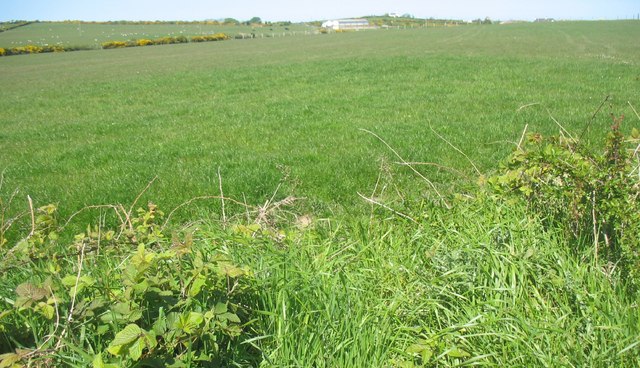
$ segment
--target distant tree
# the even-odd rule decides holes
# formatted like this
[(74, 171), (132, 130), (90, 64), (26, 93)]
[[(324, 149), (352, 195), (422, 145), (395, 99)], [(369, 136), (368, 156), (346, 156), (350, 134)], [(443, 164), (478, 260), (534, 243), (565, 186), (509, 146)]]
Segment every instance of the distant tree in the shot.
[(482, 22), (482, 24), (491, 24), (493, 23), (491, 19), (488, 17), (486, 17)]
[(224, 20), (224, 24), (229, 25), (239, 25), (240, 23), (239, 21), (233, 18), (225, 18)]
[(251, 18), (248, 22), (251, 24), (261, 24), (262, 22), (261, 18), (259, 17), (255, 17)]

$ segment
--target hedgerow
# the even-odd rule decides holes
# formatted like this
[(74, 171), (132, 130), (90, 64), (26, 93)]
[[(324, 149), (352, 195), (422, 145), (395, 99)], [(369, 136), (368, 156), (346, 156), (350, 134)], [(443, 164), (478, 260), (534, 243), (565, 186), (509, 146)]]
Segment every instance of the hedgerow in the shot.
[(148, 39), (140, 39), (129, 41), (109, 41), (102, 44), (102, 49), (111, 49), (118, 48), (142, 46), (161, 45), (194, 42), (202, 42), (215, 41), (228, 40), (229, 36), (223, 33), (216, 33), (216, 34), (201, 36), (194, 36), (189, 39), (185, 36), (171, 37), (165, 37), (152, 40)]
[(191, 42), (200, 42), (217, 41), (226, 40), (230, 39), (229, 36), (223, 33), (216, 33), (216, 34), (201, 36), (195, 36), (191, 38)]
[(11, 49), (0, 48), (0, 56), (6, 56), (28, 54), (50, 53), (53, 52), (64, 52), (82, 50), (88, 50), (93, 48), (85, 46), (75, 46), (53, 45), (38, 46), (36, 45), (26, 45), (10, 48)]

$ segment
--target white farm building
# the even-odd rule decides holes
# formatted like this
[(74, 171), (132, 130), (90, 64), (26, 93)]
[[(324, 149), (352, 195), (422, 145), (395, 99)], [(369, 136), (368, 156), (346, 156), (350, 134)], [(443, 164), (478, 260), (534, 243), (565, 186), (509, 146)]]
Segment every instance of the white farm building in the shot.
[(331, 29), (336, 30), (350, 30), (367, 29), (371, 28), (371, 27), (367, 19), (341, 19), (337, 20), (333, 20), (325, 21), (322, 25), (323, 28)]

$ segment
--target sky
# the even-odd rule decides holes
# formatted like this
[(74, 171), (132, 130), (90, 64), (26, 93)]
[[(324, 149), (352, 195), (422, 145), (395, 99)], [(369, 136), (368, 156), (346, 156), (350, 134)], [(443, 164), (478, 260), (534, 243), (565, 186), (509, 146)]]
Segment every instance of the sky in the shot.
[(301, 21), (322, 20), (391, 13), (410, 14), (419, 18), (437, 18), (467, 20), (489, 17), (493, 20), (533, 20), (537, 18), (549, 18), (579, 20), (622, 19), (637, 18), (640, 13), (640, 0), (267, 0), (242, 0), (238, 1), (224, 0), (72, 0), (0, 0), (0, 21), (19, 20), (73, 20), (96, 21), (119, 20), (197, 20), (231, 18), (243, 21), (258, 16), (264, 21)]

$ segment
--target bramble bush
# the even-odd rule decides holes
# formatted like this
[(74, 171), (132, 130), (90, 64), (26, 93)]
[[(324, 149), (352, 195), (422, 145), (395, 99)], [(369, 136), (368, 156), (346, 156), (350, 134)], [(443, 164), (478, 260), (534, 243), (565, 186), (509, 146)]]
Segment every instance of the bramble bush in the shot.
[(563, 228), (568, 236), (574, 239), (576, 246), (592, 246), (597, 261), (600, 256), (612, 266), (620, 265), (635, 286), (640, 286), (640, 201), (640, 158), (638, 151), (640, 140), (640, 132), (634, 128), (628, 138), (621, 131), (622, 118), (613, 117), (613, 124), (607, 136), (603, 152), (593, 152), (577, 139), (566, 134), (555, 137), (544, 137), (539, 134), (529, 134), (526, 144), (515, 151), (504, 165), (501, 173), (489, 179), (489, 183), (496, 192), (508, 198), (522, 198), (526, 200), (530, 209), (541, 215), (549, 225)]
[(139, 365), (171, 367), (226, 366), (234, 362), (248, 364), (257, 352), (251, 346), (239, 343), (247, 339), (250, 331), (248, 305), (254, 304), (251, 271), (231, 263), (219, 246), (194, 239), (192, 233), (165, 235), (160, 226), (163, 213), (150, 203), (147, 209), (142, 209), (118, 229), (110, 230), (100, 227), (89, 227), (69, 241), (62, 241), (58, 234), (57, 209), (52, 204), (36, 210), (32, 232), (13, 247), (0, 246), (6, 256), (0, 261), (0, 273), (11, 292), (0, 291), (0, 351), (0, 367), (47, 366), (72, 366), (115, 367)]

